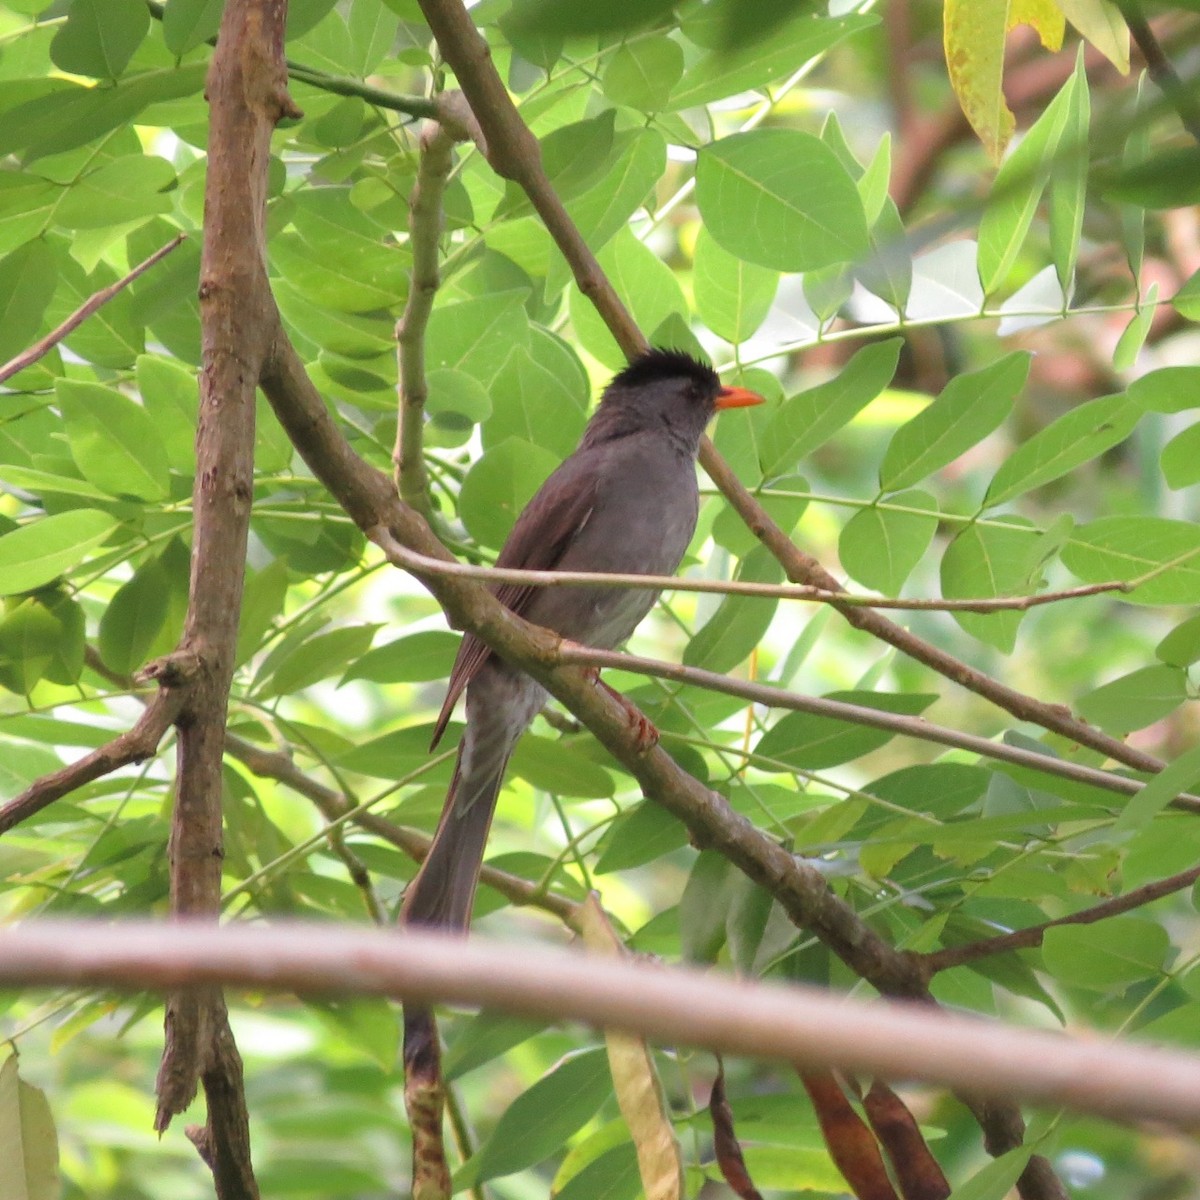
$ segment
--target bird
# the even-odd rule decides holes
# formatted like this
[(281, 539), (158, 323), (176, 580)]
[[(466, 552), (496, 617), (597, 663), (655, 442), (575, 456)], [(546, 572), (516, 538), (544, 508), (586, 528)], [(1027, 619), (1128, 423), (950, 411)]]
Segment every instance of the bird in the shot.
[[(667, 575), (675, 573), (695, 531), (699, 501), (695, 464), (704, 431), (717, 410), (760, 404), (764, 398), (746, 388), (723, 386), (714, 368), (688, 353), (671, 348), (651, 348), (633, 357), (608, 385), (575, 450), (554, 470), (517, 518), (496, 559), (498, 568)], [(463, 692), (466, 696), (466, 723), (445, 804), (431, 846), (403, 899), (400, 923), (458, 931), (467, 930), (488, 834), (509, 755), (548, 697), (545, 689), (468, 632), (460, 644), (443, 706), (435, 725), (431, 749), (435, 749)], [(597, 649), (615, 649), (631, 635), (658, 598), (656, 590), (594, 587), (545, 588), (504, 582), (491, 590), (510, 611), (571, 641)]]

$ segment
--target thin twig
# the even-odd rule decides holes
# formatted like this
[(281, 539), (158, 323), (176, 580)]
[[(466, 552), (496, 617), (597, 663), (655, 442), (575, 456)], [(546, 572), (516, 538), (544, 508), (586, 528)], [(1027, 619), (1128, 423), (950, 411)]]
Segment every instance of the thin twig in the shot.
[(185, 232), (181, 232), (118, 280), (93, 294), (55, 329), (0, 367), (0, 384), (43, 357), (55, 346), (59, 344), (95, 312), (182, 243), (188, 236)]
[(429, 573), (479, 579), (488, 583), (512, 583), (545, 588), (560, 587), (643, 588), (665, 591), (747, 596), (899, 610), (989, 613), (1026, 610), (1049, 604), (1096, 595), (1131, 590), (1133, 585), (1120, 580), (1025, 596), (1014, 596), (979, 599), (900, 599), (854, 595), (810, 585), (772, 584), (732, 580), (709, 580), (675, 576), (571, 571), (540, 571), (444, 562), (400, 548), (393, 563), (418, 574)]
[(1139, 0), (1118, 0), (1118, 7), (1132, 37), (1142, 54), (1151, 77), (1175, 110), (1186, 130), (1195, 141), (1200, 145), (1200, 105), (1196, 101), (1192, 89), (1185, 85), (1170, 62), (1143, 12)]
[(132, 763), (140, 763), (155, 755), (164, 736), (184, 706), (185, 692), (181, 687), (161, 690), (133, 727), (75, 762), (39, 778), (16, 797), (0, 807), (0, 834), (4, 833), (76, 789)]
[[(311, 800), (334, 829), (351, 822), (394, 846), (418, 862), (423, 861), (432, 840), (427, 834), (407, 826), (399, 825), (367, 810), (367, 805), (352, 806), (343, 794), (313, 779), (296, 765), (289, 756), (279, 751), (267, 750), (232, 734), (226, 734), (226, 751), (256, 775), (273, 779)], [(577, 904), (519, 876), (485, 865), (479, 879), (515, 905), (539, 908), (555, 916), (571, 928), (575, 927)]]
[[(1080, 764), (1016, 747), (928, 722), (922, 717), (894, 713), (830, 699), (809, 696), (768, 685), (739, 680), (715, 672), (614, 651), (597, 650), (563, 640), (559, 649), (559, 659), (568, 664), (625, 670), (734, 696), (768, 707), (808, 713), (955, 748), (1128, 796), (1136, 795), (1147, 785), (1143, 782)], [(1190, 812), (1200, 812), (1200, 797), (1184, 794), (1176, 797), (1172, 805)]]
[(1089, 925), (1131, 911), (1189, 887), (1200, 879), (1200, 865), (1171, 876), (1149, 883), (1120, 896), (1074, 913), (1033, 926), (958, 946), (948, 947), (922, 955), (923, 962), (934, 973), (984, 958), (1016, 950), (1040, 946), (1048, 929), (1066, 925)]

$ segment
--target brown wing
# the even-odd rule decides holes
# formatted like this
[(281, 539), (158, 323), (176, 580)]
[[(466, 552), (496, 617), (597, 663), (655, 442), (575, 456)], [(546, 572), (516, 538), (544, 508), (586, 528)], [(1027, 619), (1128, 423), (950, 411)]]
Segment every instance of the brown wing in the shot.
[[(495, 561), (497, 566), (533, 570), (552, 570), (557, 566), (594, 507), (602, 455), (596, 447), (574, 452), (553, 472), (519, 516)], [(442, 736), (458, 699), (492, 652), (481, 640), (469, 633), (463, 637), (450, 677), (447, 694), (435, 726), (431, 749), (436, 747)], [(518, 615), (522, 616), (537, 588), (528, 585), (500, 584), (492, 589), (502, 604)]]

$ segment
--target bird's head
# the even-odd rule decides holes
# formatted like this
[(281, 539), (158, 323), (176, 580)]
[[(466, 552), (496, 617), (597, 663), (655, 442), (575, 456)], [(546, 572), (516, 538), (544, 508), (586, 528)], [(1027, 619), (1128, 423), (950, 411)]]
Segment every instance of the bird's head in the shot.
[(678, 349), (652, 348), (635, 357), (613, 379), (604, 392), (584, 441), (601, 441), (645, 430), (663, 429), (669, 433), (673, 441), (695, 454), (705, 428), (716, 412), (726, 408), (743, 407), (762, 403), (763, 397), (746, 389), (724, 386), (711, 366)]

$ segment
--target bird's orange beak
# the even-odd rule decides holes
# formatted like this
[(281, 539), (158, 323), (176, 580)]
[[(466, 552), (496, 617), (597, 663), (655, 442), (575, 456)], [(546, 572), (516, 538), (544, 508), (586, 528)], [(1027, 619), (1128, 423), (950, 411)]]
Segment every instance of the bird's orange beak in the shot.
[(738, 387), (723, 387), (718, 394), (714, 407), (719, 410), (757, 405), (764, 402), (764, 398), (758, 394), (746, 389)]

